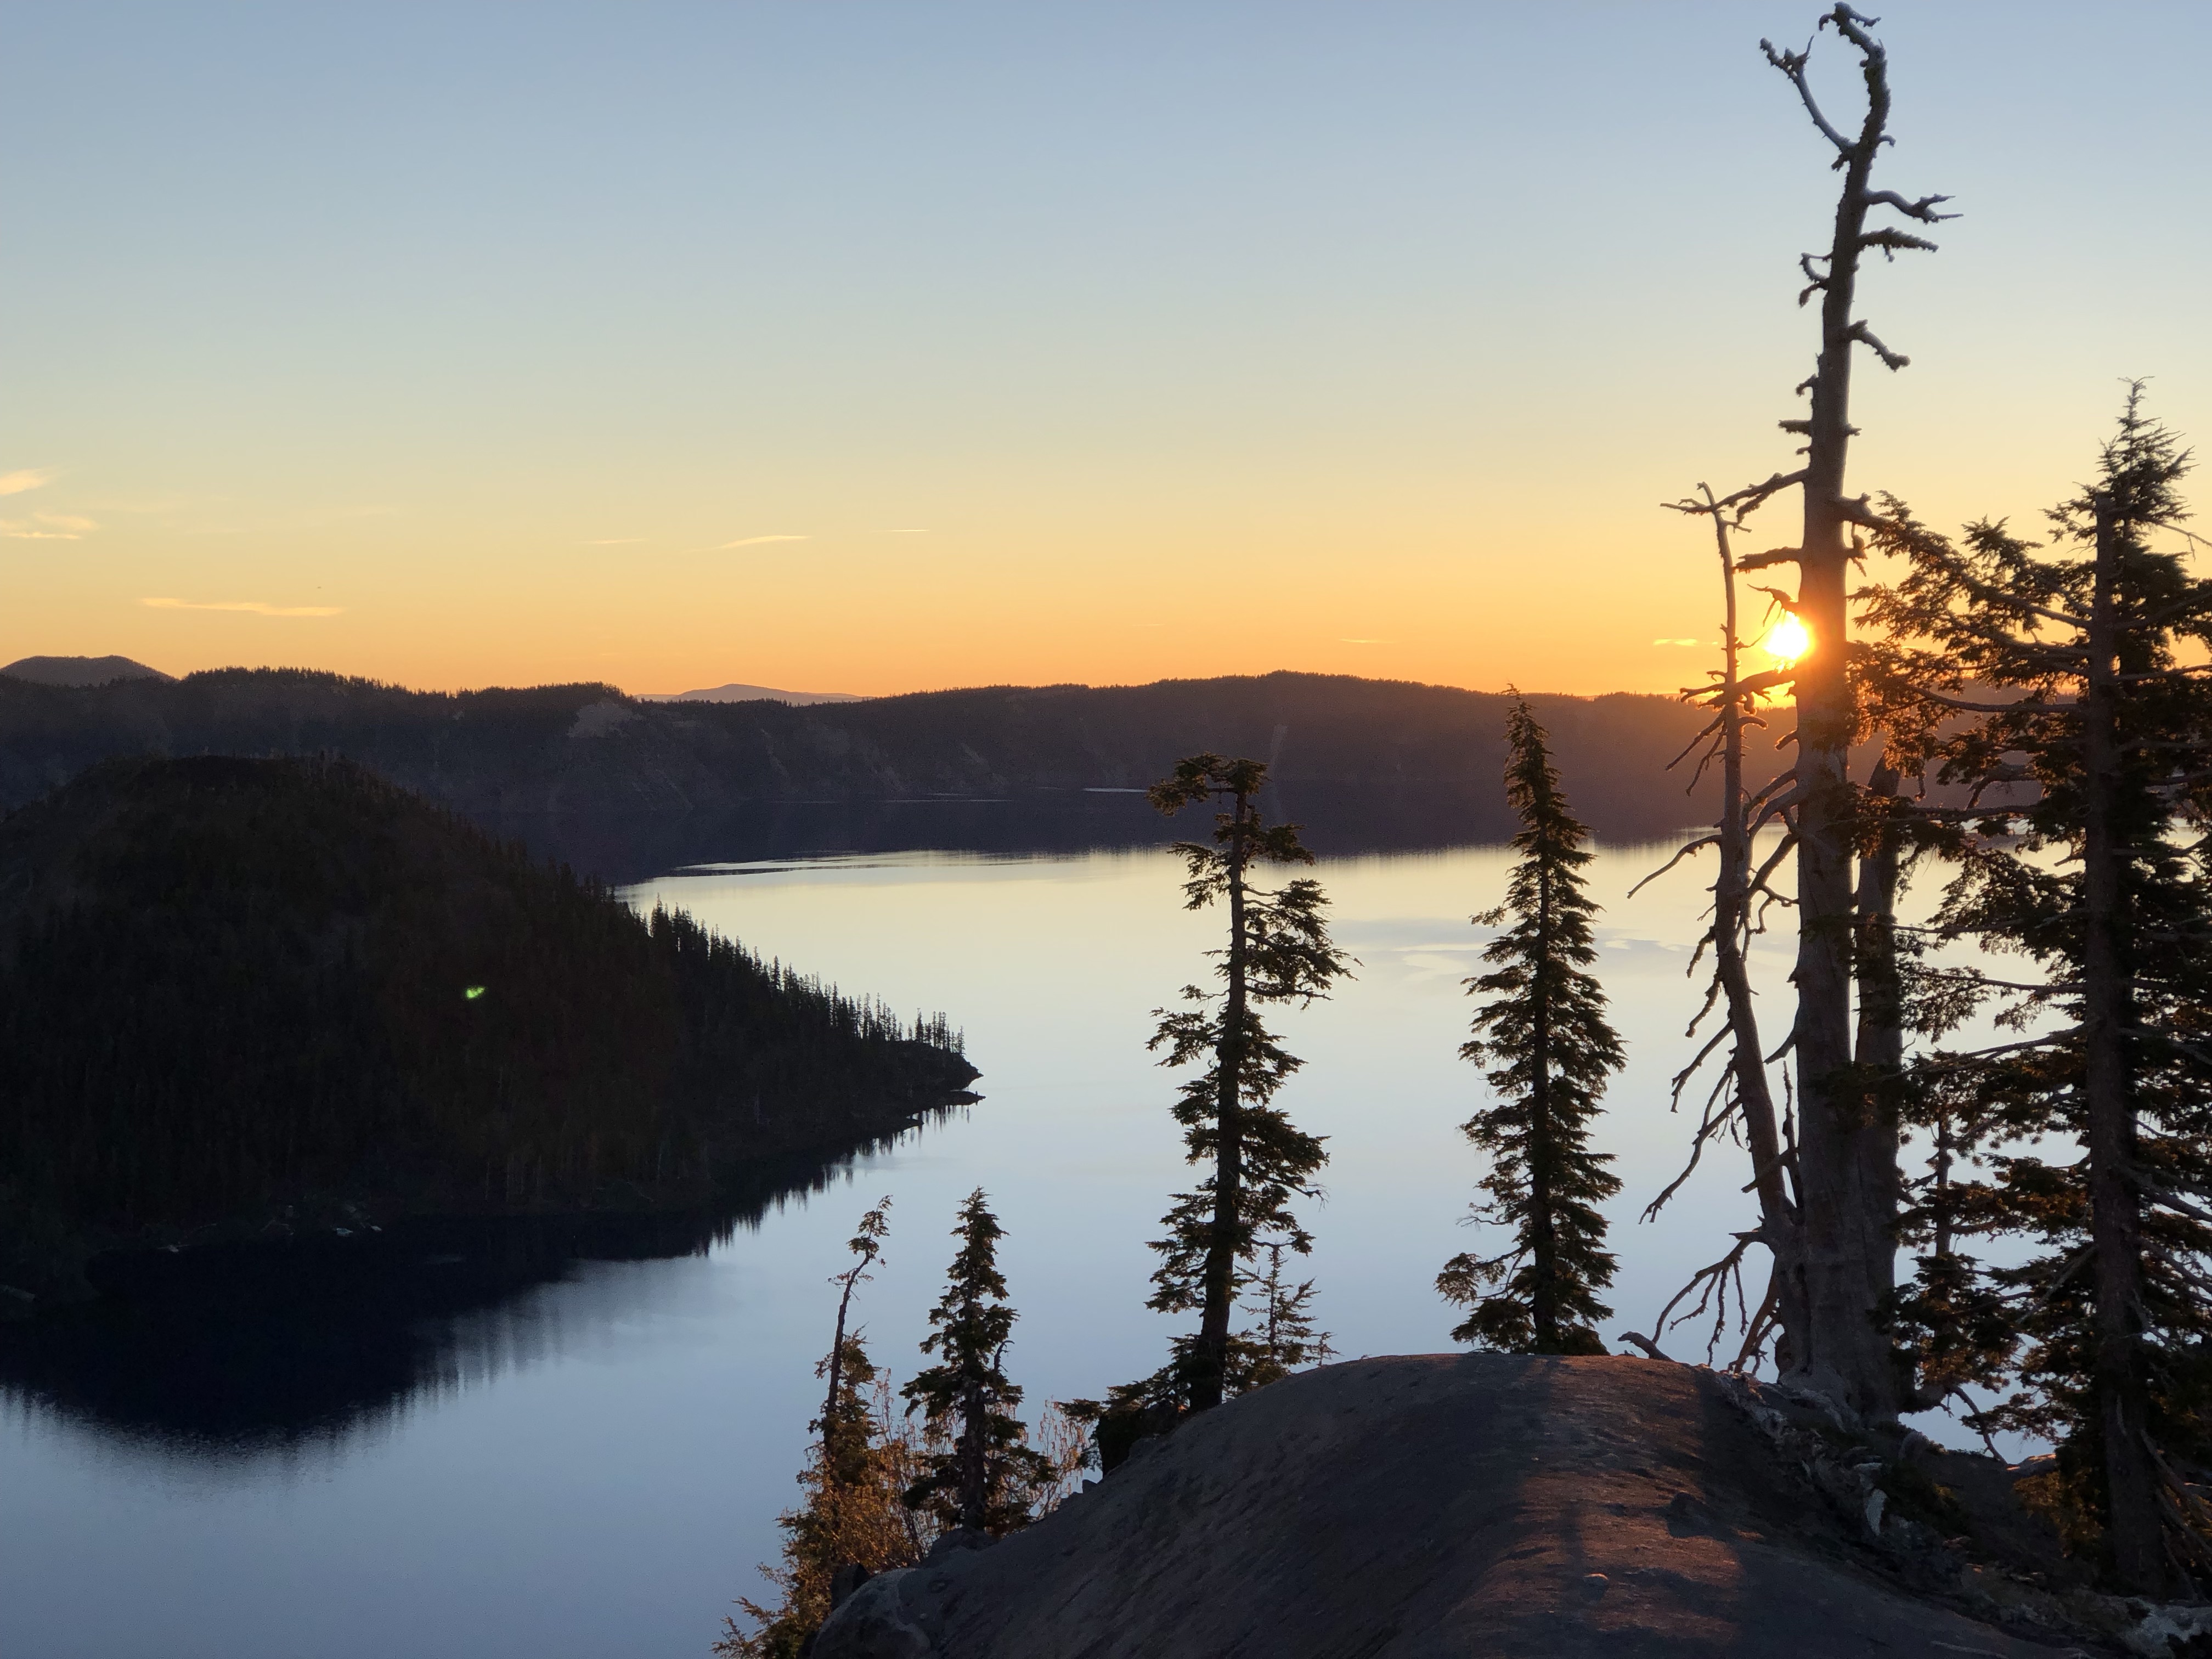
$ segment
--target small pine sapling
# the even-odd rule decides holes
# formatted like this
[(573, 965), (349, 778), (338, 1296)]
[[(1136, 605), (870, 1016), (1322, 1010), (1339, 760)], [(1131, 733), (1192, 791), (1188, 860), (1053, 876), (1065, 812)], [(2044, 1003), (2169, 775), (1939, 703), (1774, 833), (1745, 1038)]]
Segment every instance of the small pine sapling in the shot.
[(1313, 1279), (1291, 1283), (1284, 1273), (1284, 1253), (1292, 1247), (1288, 1240), (1268, 1241), (1261, 1246), (1269, 1257), (1267, 1272), (1249, 1277), (1260, 1318), (1256, 1325), (1239, 1336), (1240, 1358), (1239, 1393), (1274, 1382), (1305, 1364), (1323, 1363), (1334, 1354), (1328, 1332), (1316, 1331), (1310, 1307), (1316, 1292)]

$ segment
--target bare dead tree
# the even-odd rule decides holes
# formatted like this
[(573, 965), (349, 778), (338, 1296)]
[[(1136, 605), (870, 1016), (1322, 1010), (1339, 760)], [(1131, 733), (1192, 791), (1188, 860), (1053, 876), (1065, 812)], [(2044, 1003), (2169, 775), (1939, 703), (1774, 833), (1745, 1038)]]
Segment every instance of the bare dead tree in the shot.
[(1878, 523), (1866, 497), (1845, 495), (1852, 355), (1863, 346), (1893, 371), (1907, 364), (1853, 314), (1860, 264), (1868, 252), (1933, 251), (1931, 241), (1894, 225), (1869, 226), (1876, 208), (1922, 225), (1945, 220), (1940, 195), (1912, 200), (1870, 183), (1873, 165), (1890, 138), (1888, 63), (1869, 18), (1839, 3), (1819, 20), (1858, 53), (1867, 104), (1856, 134), (1839, 130), (1820, 108), (1807, 75), (1813, 46), (1789, 52), (1761, 40), (1765, 58), (1790, 82), (1842, 175), (1829, 252), (1801, 256), (1801, 306), (1820, 296), (1820, 341), (1814, 373), (1796, 388), (1810, 400), (1806, 416), (1780, 423), (1803, 441), (1802, 467), (1729, 495), (1690, 505), (1735, 526), (1772, 497), (1795, 488), (1803, 507), (1800, 542), (1734, 562), (1738, 571), (1795, 562), (1800, 574), (1796, 594), (1776, 596), (1807, 625), (1811, 646), (1786, 674), (1796, 703), (1795, 761), (1784, 785), (1754, 793), (1787, 821), (1795, 846), (1798, 933), (1796, 1015), (1784, 1048), (1794, 1054), (1797, 1084), (1796, 1267), (1802, 1290), (1777, 1288), (1790, 1375), (1870, 1419), (1893, 1418), (1899, 1404), (1895, 1367), (1879, 1314), (1893, 1287), (1899, 1128), (1886, 1089), (1869, 1085), (1902, 1052), (1895, 998), (1862, 998), (1854, 1031), (1853, 993), (1860, 945), (1882, 949), (1895, 896), (1894, 866), (1876, 861), (1865, 883), (1856, 880), (1867, 814), (1849, 775), (1850, 748), (1859, 723), (1848, 672), (1848, 573), (1861, 548), (1855, 530)]
[[(1785, 668), (1747, 676), (1742, 672), (1738, 582), (1731, 535), (1741, 527), (1742, 504), (1724, 505), (1703, 484), (1698, 496), (1674, 504), (1679, 511), (1707, 518), (1713, 529), (1723, 593), (1723, 665), (1710, 684), (1684, 694), (1712, 710), (1709, 722), (1681, 758), (1699, 755), (1692, 785), (1715, 764), (1721, 773), (1721, 812), (1716, 830), (1687, 844), (1665, 867), (1709, 848), (1718, 854), (1711, 921), (1692, 968), (1711, 953), (1713, 966), (1704, 1000), (1686, 1034), (1695, 1039), (1717, 1010), (1720, 1024), (1672, 1083), (1675, 1104), (1714, 1054), (1725, 1051), (1726, 1063), (1705, 1100), (1686, 1168), (1644, 1212), (1651, 1220), (1697, 1169), (1707, 1144), (1723, 1133), (1747, 1146), (1761, 1218), (1720, 1260), (1699, 1270), (1660, 1314), (1653, 1334), (1663, 1338), (1677, 1306), (1697, 1296), (1684, 1321), (1715, 1310), (1714, 1346), (1722, 1335), (1732, 1284), (1744, 1334), (1735, 1365), (1748, 1364), (1775, 1334), (1777, 1370), (1786, 1369), (1807, 1339), (1802, 1206), (1793, 1186), (1796, 1158), (1787, 1121), (1777, 1113), (1748, 967), (1748, 947), (1765, 905), (1788, 902), (1769, 884), (1778, 864), (1794, 847), (1795, 773), (1788, 770), (1754, 793), (1746, 784), (1746, 735), (1765, 726), (1760, 709), (1790, 675)], [(1741, 1290), (1741, 1261), (1753, 1244), (1765, 1245), (1771, 1257), (1768, 1290), (1754, 1309)], [(1785, 830), (1780, 843), (1762, 861), (1756, 852), (1759, 832), (1778, 821)]]

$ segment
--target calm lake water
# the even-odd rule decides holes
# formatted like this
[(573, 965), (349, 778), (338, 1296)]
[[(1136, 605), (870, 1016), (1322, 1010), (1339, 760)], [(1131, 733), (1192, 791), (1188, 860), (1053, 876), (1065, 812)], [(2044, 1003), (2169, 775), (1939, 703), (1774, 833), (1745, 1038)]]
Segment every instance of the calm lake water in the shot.
[[(412, 1282), (466, 1284), (363, 1313), (340, 1291), (281, 1328), (135, 1333), (0, 1371), (0, 1654), (10, 1659), (570, 1659), (701, 1655), (775, 1545), (775, 1515), (791, 1502), (846, 1238), (861, 1208), (894, 1196), (889, 1259), (857, 1304), (878, 1361), (910, 1375), (961, 1196), (985, 1187), (1009, 1232), (1001, 1256), (1021, 1317), (1008, 1364), (1033, 1401), (1093, 1395), (1156, 1365), (1170, 1325), (1142, 1309), (1158, 1218), (1188, 1175), (1167, 1109), (1173, 1082), (1145, 1050), (1152, 1011), (1201, 974), (1215, 921), (1180, 909), (1177, 863), (1161, 848), (1030, 855), (904, 852), (703, 866), (628, 889), (903, 1010), (945, 1010), (965, 1030), (983, 1102), (781, 1195), (692, 1255), (545, 1266), (567, 1247), (448, 1238), (408, 1242)], [(1500, 896), (1508, 850), (1479, 848), (1324, 860), (1338, 937), (1363, 965), (1336, 1000), (1280, 1018), (1288, 1045), (1308, 1061), (1281, 1103), (1331, 1145), (1328, 1201), (1311, 1209), (1321, 1320), (1344, 1355), (1442, 1350), (1454, 1317), (1431, 1288), (1437, 1266), (1474, 1241), (1460, 1225), (1480, 1165), (1455, 1128), (1478, 1100), (1476, 1073), (1455, 1057), (1481, 938), (1466, 918)], [(1665, 849), (1606, 849), (1592, 873), (1604, 915), (1601, 969), (1632, 1063), (1613, 1088), (1603, 1136), (1626, 1186), (1612, 1212), (1621, 1268), (1607, 1332), (1649, 1328), (1658, 1304), (1750, 1218), (1739, 1153), (1715, 1158), (1654, 1225), (1637, 1214), (1679, 1167), (1687, 1127), (1666, 1099), (1699, 988), (1684, 977), (1705, 895), (1686, 870), (1626, 898)], [(1780, 984), (1782, 940), (1761, 970)]]

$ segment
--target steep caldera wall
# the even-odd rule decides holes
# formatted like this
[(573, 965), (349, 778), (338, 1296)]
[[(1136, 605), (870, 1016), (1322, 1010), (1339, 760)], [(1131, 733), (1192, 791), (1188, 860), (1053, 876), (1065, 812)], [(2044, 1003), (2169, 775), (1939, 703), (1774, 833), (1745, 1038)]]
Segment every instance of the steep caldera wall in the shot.
[[(645, 703), (592, 684), (434, 695), (303, 671), (221, 670), (168, 683), (141, 679), (88, 688), (40, 685), (0, 676), (0, 805), (27, 802), (100, 759), (124, 754), (336, 755), (469, 814), (712, 812), (760, 802), (848, 801), (1143, 787), (1183, 756), (1204, 750), (1272, 760), (1279, 781), (1389, 799), (1395, 793), (1443, 792), (1472, 840), (1511, 832), (1499, 781), (1505, 697), (1444, 687), (1289, 672), (1126, 687), (988, 688), (890, 697), (844, 705)], [(1533, 697), (1582, 813), (1608, 838), (1658, 836), (1709, 816), (1710, 805), (1666, 767), (1698, 729), (1698, 715), (1669, 697)]]

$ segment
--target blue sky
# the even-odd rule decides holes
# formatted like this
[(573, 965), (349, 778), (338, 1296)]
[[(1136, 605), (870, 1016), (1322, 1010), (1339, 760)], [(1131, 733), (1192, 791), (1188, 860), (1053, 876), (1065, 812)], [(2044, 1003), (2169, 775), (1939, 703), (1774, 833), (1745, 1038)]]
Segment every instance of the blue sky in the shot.
[[(1774, 470), (1812, 341), (1792, 270), (1832, 210), (1820, 143), (1756, 48), (1761, 33), (1802, 45), (1817, 10), (1803, 4), (1401, 4), (9, 6), (0, 15), (0, 474), (46, 480), (0, 498), (0, 653), (123, 650), (175, 671), (232, 661), (299, 662), (434, 685), (594, 678), (648, 691), (729, 680), (875, 691), (994, 680), (1127, 679), (1286, 666), (1583, 690), (1674, 685), (1702, 664), (1654, 638), (1712, 636), (1705, 550), (1656, 501)], [(1912, 368), (1861, 371), (1859, 488), (1894, 487), (1930, 518), (2036, 510), (2084, 470), (2127, 374), (2153, 374), (2155, 407), (2187, 432), (2212, 427), (2203, 300), (2209, 137), (2199, 88), (2212, 15), (2199, 6), (1920, 4), (1887, 10), (1899, 139), (1880, 182), (1959, 198), (1942, 251), (1870, 272), (1863, 309)], [(1827, 41), (1823, 95), (1850, 110), (1849, 64)]]

